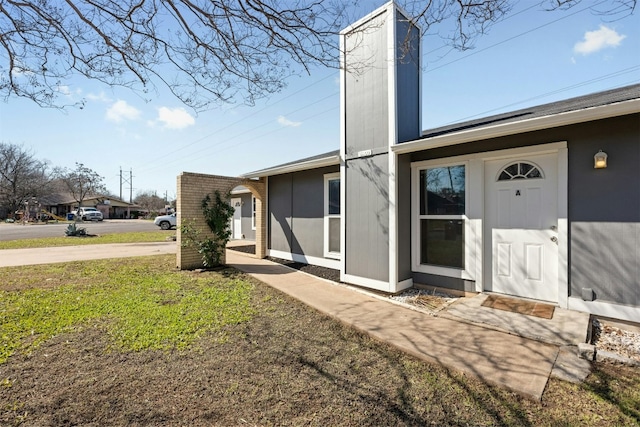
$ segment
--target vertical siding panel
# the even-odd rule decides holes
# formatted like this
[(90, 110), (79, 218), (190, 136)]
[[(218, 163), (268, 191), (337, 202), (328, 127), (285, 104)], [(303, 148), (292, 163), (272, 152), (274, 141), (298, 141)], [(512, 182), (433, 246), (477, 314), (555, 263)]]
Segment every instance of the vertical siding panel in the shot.
[(388, 155), (381, 155), (373, 157), (348, 161), (347, 183), (347, 192), (349, 196), (346, 209), (346, 243), (347, 274), (383, 281), (387, 281), (389, 276), (389, 248), (388, 235), (389, 231), (388, 202)]

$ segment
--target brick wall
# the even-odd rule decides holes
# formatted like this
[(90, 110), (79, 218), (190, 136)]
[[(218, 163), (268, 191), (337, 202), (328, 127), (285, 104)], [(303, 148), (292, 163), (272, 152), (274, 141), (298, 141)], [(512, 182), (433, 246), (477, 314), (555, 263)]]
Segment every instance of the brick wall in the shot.
[(181, 269), (191, 269), (203, 267), (201, 257), (194, 248), (182, 247), (182, 238), (180, 226), (185, 221), (193, 222), (194, 226), (205, 236), (211, 236), (211, 233), (204, 219), (201, 208), (201, 203), (207, 194), (213, 195), (217, 189), (223, 196), (227, 195), (232, 189), (240, 185), (247, 187), (256, 198), (256, 257), (264, 258), (266, 254), (266, 217), (264, 200), (266, 200), (266, 191), (264, 179), (257, 180), (184, 172), (177, 177), (177, 267)]

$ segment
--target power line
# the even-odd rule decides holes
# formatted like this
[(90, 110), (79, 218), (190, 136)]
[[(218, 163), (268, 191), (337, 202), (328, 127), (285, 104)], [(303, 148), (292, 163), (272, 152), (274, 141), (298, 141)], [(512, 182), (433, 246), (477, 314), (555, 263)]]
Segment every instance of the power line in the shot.
[[(480, 113), (469, 116), (446, 123), (443, 125), (447, 125), (465, 121), (479, 117), (485, 117), (489, 114), (498, 111), (504, 110), (511, 107), (536, 100), (584, 86), (601, 81), (616, 77), (636, 71), (640, 71), (640, 64), (638, 65), (621, 70), (578, 83), (538, 95), (522, 100), (489, 110), (486, 110)], [(623, 87), (638, 82), (638, 78), (616, 86), (617, 87)], [(616, 87), (612, 87), (608, 89), (613, 89)]]
[(516, 35), (481, 49), (468, 53), (468, 54), (448, 62), (436, 67), (425, 70), (425, 74), (429, 73), (473, 56), (514, 40), (523, 36), (539, 30), (548, 26), (595, 7), (606, 2), (603, 0), (603, 1), (576, 11), (555, 20), (546, 23), (539, 26)]

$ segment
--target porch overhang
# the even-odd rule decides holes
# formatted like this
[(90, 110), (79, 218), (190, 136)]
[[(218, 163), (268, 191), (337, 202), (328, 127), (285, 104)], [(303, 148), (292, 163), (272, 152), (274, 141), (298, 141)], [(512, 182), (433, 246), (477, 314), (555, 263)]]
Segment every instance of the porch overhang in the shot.
[(330, 166), (340, 165), (340, 154), (332, 154), (323, 157), (311, 159), (307, 161), (303, 161), (274, 167), (248, 173), (240, 176), (241, 178), (254, 179), (275, 175), (300, 171)]

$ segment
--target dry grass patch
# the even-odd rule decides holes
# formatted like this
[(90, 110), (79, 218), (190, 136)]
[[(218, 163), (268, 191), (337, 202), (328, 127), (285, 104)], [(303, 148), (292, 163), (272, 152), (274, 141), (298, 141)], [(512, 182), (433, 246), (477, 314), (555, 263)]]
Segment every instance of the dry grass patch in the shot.
[[(232, 425), (327, 426), (436, 425), (513, 426), (637, 425), (640, 420), (640, 374), (637, 369), (598, 364), (586, 383), (579, 386), (552, 379), (541, 402), (534, 402), (433, 364), (425, 363), (349, 328), (256, 281), (233, 271), (195, 273), (174, 271), (172, 255), (96, 262), (72, 263), (62, 270), (38, 271), (42, 280), (65, 273), (68, 281), (43, 289), (52, 293), (71, 285), (77, 296), (88, 290), (107, 292), (110, 300), (131, 300), (131, 314), (146, 320), (158, 333), (164, 328), (157, 313), (209, 288), (242, 288), (246, 305), (213, 297), (222, 304), (194, 304), (194, 311), (206, 317), (208, 311), (226, 310), (244, 313), (241, 321), (227, 322), (200, 330), (188, 345), (140, 349), (116, 345), (109, 327), (114, 320), (107, 309), (104, 315), (57, 332), (28, 351), (17, 351), (0, 366), (0, 426), (84, 425), (141, 426), (152, 425), (227, 426)], [(141, 304), (134, 292), (121, 298), (99, 279), (106, 275), (113, 278), (107, 280), (156, 297)], [(14, 278), (11, 291), (4, 289), (3, 299), (42, 290), (32, 283), (23, 287)], [(0, 269), (3, 278), (8, 269)], [(141, 283), (143, 277), (154, 278)]]

